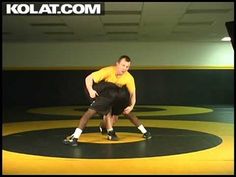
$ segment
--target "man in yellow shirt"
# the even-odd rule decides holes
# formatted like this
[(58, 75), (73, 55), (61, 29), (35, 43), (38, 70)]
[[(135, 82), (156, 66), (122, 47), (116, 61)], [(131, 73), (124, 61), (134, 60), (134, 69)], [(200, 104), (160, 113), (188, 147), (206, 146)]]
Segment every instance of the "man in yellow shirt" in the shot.
[[(84, 114), (81, 118), (78, 126), (73, 134), (64, 139), (64, 144), (68, 144), (74, 146), (78, 146), (78, 140), (89, 119), (96, 114), (99, 113), (105, 116), (107, 121), (112, 117), (117, 119), (117, 115), (122, 113), (143, 133), (143, 137), (147, 139), (151, 139), (151, 134), (143, 126), (135, 115), (131, 113), (135, 105), (136, 101), (136, 93), (135, 82), (133, 77), (128, 71), (130, 67), (131, 61), (129, 57), (123, 54), (118, 60), (115, 66), (106, 67), (92, 73), (86, 77), (85, 82), (87, 90), (89, 95), (93, 100), (88, 110)], [(113, 113), (116, 109), (117, 105), (115, 104), (117, 96), (123, 88), (123, 91), (128, 90), (129, 97), (128, 104), (125, 103), (125, 101), (121, 104), (125, 105), (124, 109), (121, 111), (116, 112), (118, 113)], [(108, 121), (108, 136), (112, 141), (112, 138), (117, 139), (117, 137), (112, 127), (113, 123)], [(107, 83), (95, 89), (95, 85), (102, 82)]]

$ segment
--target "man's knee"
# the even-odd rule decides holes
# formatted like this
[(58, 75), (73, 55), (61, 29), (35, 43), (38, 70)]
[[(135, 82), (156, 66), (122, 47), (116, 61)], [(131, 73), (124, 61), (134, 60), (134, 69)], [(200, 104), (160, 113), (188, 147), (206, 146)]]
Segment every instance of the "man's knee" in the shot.
[(136, 121), (137, 122), (138, 121), (138, 117), (134, 114), (131, 112), (127, 114), (125, 114), (123, 115), (132, 121)]
[(128, 113), (123, 113), (124, 116), (128, 118), (132, 118), (133, 117), (131, 113), (132, 112)]
[(98, 112), (94, 110), (89, 108), (86, 112), (85, 112), (83, 117), (90, 118)]

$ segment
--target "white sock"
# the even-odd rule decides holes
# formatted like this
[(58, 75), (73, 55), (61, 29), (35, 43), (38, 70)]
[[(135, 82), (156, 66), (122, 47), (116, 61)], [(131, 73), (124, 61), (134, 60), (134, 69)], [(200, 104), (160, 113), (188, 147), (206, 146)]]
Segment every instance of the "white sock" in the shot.
[(74, 137), (78, 139), (80, 136), (82, 132), (82, 130), (80, 128), (76, 128), (74, 134), (73, 133)]
[(109, 128), (111, 129), (107, 129), (107, 132), (113, 131), (113, 128)]
[(147, 132), (147, 131), (142, 124), (137, 128), (143, 133), (143, 134)]

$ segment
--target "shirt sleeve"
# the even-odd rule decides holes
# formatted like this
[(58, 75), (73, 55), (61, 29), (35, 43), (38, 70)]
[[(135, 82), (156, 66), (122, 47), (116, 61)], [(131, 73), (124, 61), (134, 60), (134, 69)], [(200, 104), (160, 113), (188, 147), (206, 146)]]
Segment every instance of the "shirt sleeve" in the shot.
[(105, 79), (111, 72), (111, 68), (109, 67), (105, 67), (107, 68), (103, 68), (99, 70), (92, 73), (92, 77), (95, 83), (97, 83)]

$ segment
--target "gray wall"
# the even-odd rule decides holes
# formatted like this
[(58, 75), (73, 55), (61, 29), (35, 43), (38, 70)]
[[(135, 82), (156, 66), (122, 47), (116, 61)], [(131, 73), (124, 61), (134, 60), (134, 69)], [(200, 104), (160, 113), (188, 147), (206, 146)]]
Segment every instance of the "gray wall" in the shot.
[(145, 67), (156, 66), (160, 67), (165, 66), (227, 66), (234, 67), (234, 52), (230, 42), (209, 43), (205, 42), (158, 42), (154, 43), (134, 42), (124, 42), (80, 43), (62, 42), (60, 43), (3, 43), (3, 68), (10, 67), (79, 67), (102, 66), (113, 64), (120, 55), (127, 54), (133, 59), (133, 66), (137, 66)]

